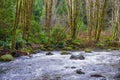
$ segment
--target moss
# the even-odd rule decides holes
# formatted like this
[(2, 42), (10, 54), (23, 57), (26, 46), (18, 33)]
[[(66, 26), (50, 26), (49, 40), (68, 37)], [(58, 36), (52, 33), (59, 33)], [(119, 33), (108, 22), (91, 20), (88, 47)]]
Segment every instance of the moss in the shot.
[(72, 50), (74, 49), (70, 46), (65, 48), (67, 49), (65, 50)]
[(23, 48), (22, 51), (25, 52), (34, 53), (34, 50), (32, 48), (28, 47), (27, 48)]
[(0, 58), (1, 61), (10, 61), (14, 60), (14, 57), (13, 56), (9, 54), (4, 54), (6, 55), (2, 55)]
[(62, 54), (60, 55), (67, 55), (72, 53), (64, 51), (60, 53)]
[(119, 49), (115, 47), (111, 47), (111, 50), (117, 50)]
[(89, 48), (87, 48), (86, 47), (85, 52), (90, 53), (93, 51)]

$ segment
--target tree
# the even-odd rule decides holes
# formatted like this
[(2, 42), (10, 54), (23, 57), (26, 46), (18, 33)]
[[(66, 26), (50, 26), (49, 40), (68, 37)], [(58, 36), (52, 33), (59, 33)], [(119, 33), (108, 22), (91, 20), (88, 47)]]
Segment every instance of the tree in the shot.
[(17, 0), (16, 5), (16, 12), (15, 16), (16, 14), (15, 19), (14, 26), (12, 36), (12, 43), (11, 48), (13, 52), (15, 46), (16, 40), (16, 31), (18, 28), (19, 24), (23, 25), (20, 27), (22, 27), (21, 30), (23, 32), (23, 36), (22, 34), (24, 41), (25, 39), (27, 43), (28, 42), (29, 32), (30, 26), (30, 22), (32, 15), (32, 8), (34, 0)]
[(106, 18), (107, 13), (108, 3), (110, 1), (106, 0), (86, 0), (86, 9), (87, 13), (86, 11), (87, 15), (88, 29), (89, 40), (91, 40), (93, 31), (94, 28), (94, 38), (95, 42), (98, 42), (99, 41), (102, 29), (103, 29)]
[[(53, 1), (54, 0), (45, 0), (45, 25), (47, 33), (48, 38), (50, 39), (51, 24), (52, 14)], [(49, 41), (50, 43), (50, 40)]]
[(120, 4), (119, 6), (120, 2), (119, 0), (115, 0), (113, 1), (112, 2), (113, 6), (111, 7), (113, 7), (112, 14), (112, 20), (113, 34), (113, 40), (118, 39), (120, 36)]
[(78, 19), (78, 0), (68, 0), (66, 1), (67, 5), (68, 17), (68, 26), (70, 27), (71, 33), (71, 37), (73, 41), (76, 37), (76, 32)]

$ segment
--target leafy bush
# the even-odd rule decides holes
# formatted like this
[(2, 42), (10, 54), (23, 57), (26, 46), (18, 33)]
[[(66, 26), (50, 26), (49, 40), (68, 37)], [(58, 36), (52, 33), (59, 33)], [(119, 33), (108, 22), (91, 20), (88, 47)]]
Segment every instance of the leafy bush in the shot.
[(0, 40), (0, 46), (7, 47), (5, 48), (10, 48), (11, 44), (11, 41), (9, 37), (6, 37), (5, 40)]
[(106, 45), (102, 42), (99, 42), (98, 44), (97, 42), (97, 46), (101, 48), (104, 48), (105, 46)]
[(33, 20), (32, 23), (30, 37), (30, 42), (33, 43), (42, 43), (46, 44), (48, 41), (48, 39), (46, 35), (45, 31), (43, 31), (41, 26), (40, 26), (38, 22), (37, 24), (37, 22)]
[(57, 24), (58, 25), (54, 25), (56, 26), (52, 29), (51, 34), (51, 42), (56, 43), (60, 43), (65, 41), (67, 37), (67, 33), (65, 32), (63, 28), (59, 27), (61, 26)]

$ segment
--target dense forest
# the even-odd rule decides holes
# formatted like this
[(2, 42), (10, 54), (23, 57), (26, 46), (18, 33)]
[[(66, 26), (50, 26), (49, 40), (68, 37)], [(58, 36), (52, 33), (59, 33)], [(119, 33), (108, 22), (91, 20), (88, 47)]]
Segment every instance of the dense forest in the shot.
[(94, 48), (113, 49), (117, 49), (119, 50), (120, 45), (119, 41), (120, 37), (120, 1), (118, 0), (1, 0), (0, 5), (0, 49), (2, 53), (10, 52), (8, 53), (10, 53), (18, 51), (19, 52), (28, 52), (32, 53), (36, 51), (37, 50), (49, 50), (47, 51), (56, 50), (79, 50), (84, 49), (89, 50)]

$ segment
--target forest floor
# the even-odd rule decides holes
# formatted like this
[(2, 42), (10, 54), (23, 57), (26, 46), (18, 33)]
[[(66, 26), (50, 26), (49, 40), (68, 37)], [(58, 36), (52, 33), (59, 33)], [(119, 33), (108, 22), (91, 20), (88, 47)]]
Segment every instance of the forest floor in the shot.
[(66, 52), (71, 54), (67, 54), (61, 55), (62, 52), (60, 51), (52, 51), (49, 55), (47, 51), (42, 51), (36, 54), (32, 54), (32, 57), (24, 56), (17, 58), (13, 61), (7, 62), (0, 62), (0, 80), (120, 80), (120, 52), (116, 50), (110, 51), (109, 52), (105, 50), (102, 50), (98, 51), (92, 51), (92, 53), (88, 53), (84, 51), (70, 51)]

